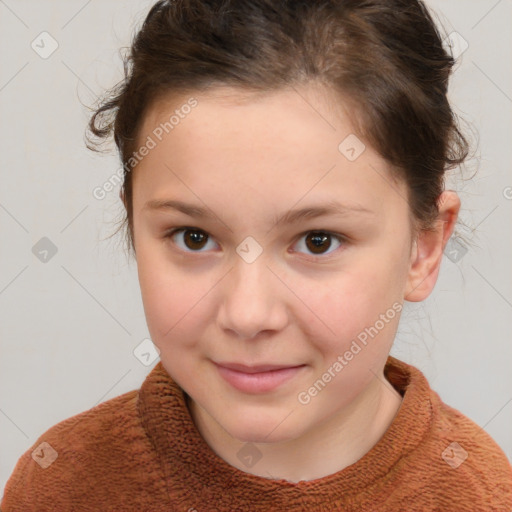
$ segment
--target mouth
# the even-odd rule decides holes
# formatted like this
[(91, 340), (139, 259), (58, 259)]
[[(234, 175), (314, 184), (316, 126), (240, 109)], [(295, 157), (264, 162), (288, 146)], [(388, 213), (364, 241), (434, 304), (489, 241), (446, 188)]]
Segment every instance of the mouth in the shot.
[(252, 394), (265, 393), (276, 389), (300, 373), (307, 365), (287, 365), (265, 364), (254, 366), (249, 366), (237, 363), (214, 363), (221, 376), (230, 385), (240, 391)]
[(292, 368), (293, 368), (305, 365), (287, 364), (270, 364), (250, 365), (246, 365), (238, 363), (226, 363), (220, 362), (215, 364), (224, 368), (244, 373), (252, 374), (257, 373), (261, 373)]

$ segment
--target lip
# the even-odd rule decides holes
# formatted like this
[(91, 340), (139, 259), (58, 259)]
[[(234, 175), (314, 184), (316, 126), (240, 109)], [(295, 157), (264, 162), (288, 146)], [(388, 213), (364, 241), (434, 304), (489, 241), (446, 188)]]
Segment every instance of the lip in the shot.
[(215, 364), (222, 367), (240, 372), (252, 374), (272, 371), (284, 369), (297, 367), (303, 365), (275, 364), (266, 364), (249, 366), (247, 365), (236, 363), (228, 363), (220, 362)]
[(243, 392), (252, 394), (265, 393), (274, 390), (298, 374), (306, 365), (287, 366), (279, 365), (267, 365), (249, 366), (233, 363), (214, 363), (223, 379), (235, 388)]

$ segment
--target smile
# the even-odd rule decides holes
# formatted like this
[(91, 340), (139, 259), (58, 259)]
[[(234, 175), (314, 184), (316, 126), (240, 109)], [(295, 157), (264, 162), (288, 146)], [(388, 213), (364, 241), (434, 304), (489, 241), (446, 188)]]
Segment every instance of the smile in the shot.
[[(226, 367), (219, 364), (215, 364), (220, 374), (226, 382), (240, 391), (253, 394), (264, 393), (274, 390), (298, 374), (307, 365), (301, 365), (297, 366), (272, 369), (266, 369), (267, 367), (262, 371), (257, 371), (260, 367), (244, 367), (244, 372), (237, 369), (233, 369), (234, 365), (230, 365), (231, 368)], [(237, 365), (239, 369), (242, 365)]]

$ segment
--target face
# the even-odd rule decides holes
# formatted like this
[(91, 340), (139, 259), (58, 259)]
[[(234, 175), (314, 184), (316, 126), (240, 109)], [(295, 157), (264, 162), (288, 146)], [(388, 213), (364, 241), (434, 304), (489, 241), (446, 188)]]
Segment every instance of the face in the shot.
[[(367, 145), (363, 151), (350, 139), (354, 152), (339, 143), (354, 132), (349, 115), (325, 93), (313, 88), (285, 91), (252, 98), (241, 98), (237, 91), (224, 88), (202, 95), (197, 94), (158, 102), (147, 112), (138, 140), (155, 142), (133, 171), (133, 221), (138, 272), (148, 329), (167, 372), (189, 395), (197, 413), (219, 424), (232, 436), (242, 441), (275, 442), (295, 439), (354, 404), (384, 366), (397, 329), (411, 258), (412, 235), (406, 185), (394, 180), (385, 161)], [(290, 368), (279, 372), (248, 375), (219, 368), (218, 364), (267, 365)], [(177, 110), (181, 113), (171, 131), (159, 129)], [(290, 213), (304, 208), (334, 210), (320, 215)], [(186, 213), (170, 206), (173, 200), (195, 207)], [(193, 108), (182, 108), (192, 96), (197, 102)]]

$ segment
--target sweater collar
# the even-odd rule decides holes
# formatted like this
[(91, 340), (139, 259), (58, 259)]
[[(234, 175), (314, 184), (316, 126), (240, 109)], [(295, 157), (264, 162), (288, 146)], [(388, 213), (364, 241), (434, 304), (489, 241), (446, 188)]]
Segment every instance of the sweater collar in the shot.
[(157, 454), (165, 477), (169, 495), (175, 497), (178, 502), (190, 504), (200, 510), (208, 503), (222, 504), (231, 509), (238, 504), (253, 504), (253, 510), (266, 510), (280, 508), (284, 510), (302, 510), (305, 504), (312, 506), (328, 503), (332, 506), (339, 499), (341, 504), (349, 496), (358, 494), (361, 490), (372, 486), (392, 470), (394, 465), (418, 446), (431, 427), (432, 416), (430, 388), (425, 376), (416, 368), (389, 355), (384, 370), (386, 378), (403, 397), (402, 403), (393, 421), (376, 445), (355, 463), (335, 473), (318, 479), (294, 483), (283, 480), (273, 480), (247, 473), (230, 465), (216, 454), (201, 436), (194, 423), (185, 401), (185, 393), (167, 373), (160, 361), (147, 376), (139, 391), (138, 408), (142, 424)]

